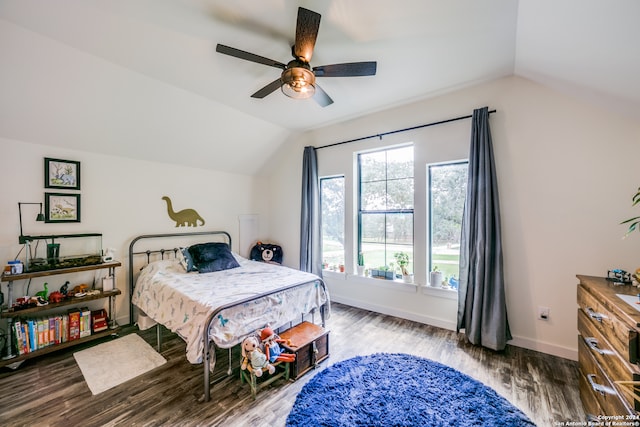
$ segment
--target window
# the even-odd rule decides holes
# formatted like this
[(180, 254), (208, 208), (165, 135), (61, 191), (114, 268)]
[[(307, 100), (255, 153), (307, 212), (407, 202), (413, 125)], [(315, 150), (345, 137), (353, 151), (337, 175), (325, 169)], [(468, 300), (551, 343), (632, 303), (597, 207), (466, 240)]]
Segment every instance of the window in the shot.
[(390, 267), (397, 264), (394, 254), (404, 252), (409, 256), (409, 274), (413, 271), (413, 228), (414, 209), (413, 146), (405, 146), (374, 152), (362, 153), (358, 155), (359, 196), (358, 205), (358, 253), (362, 254), (366, 268)]
[(321, 204), (322, 230), (322, 249), (323, 269), (339, 270), (341, 265), (344, 266), (345, 261), (344, 248), (345, 201), (344, 184), (344, 177), (320, 178)]
[(441, 271), (451, 287), (457, 290), (457, 282), (459, 276), (460, 238), (467, 183), (468, 161), (428, 165), (429, 217), (429, 230), (430, 242), (429, 258), (430, 270), (436, 268)]

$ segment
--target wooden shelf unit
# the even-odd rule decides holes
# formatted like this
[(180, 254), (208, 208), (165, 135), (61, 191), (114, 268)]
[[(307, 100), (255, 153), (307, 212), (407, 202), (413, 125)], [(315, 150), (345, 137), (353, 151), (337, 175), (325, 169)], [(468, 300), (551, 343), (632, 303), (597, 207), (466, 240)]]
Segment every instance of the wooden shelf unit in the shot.
[[(8, 283), (8, 293), (7, 310), (0, 311), (0, 318), (8, 319), (7, 338), (7, 344), (8, 354), (0, 360), (1, 367), (50, 353), (62, 349), (95, 340), (116, 333), (119, 329), (115, 321), (115, 307), (114, 300), (116, 296), (121, 294), (120, 290), (116, 288), (115, 277), (115, 268), (121, 266), (121, 262), (115, 261), (92, 265), (49, 270), (30, 272), (19, 274), (1, 274), (0, 283)], [(94, 300), (109, 298), (109, 316), (111, 320), (108, 330), (93, 333), (89, 336), (45, 347), (19, 356), (12, 347), (13, 340), (12, 319), (36, 315), (61, 307), (82, 304)], [(114, 277), (114, 289), (98, 294), (66, 299), (58, 303), (50, 303), (46, 305), (19, 310), (12, 310), (12, 290), (13, 282), (20, 280), (28, 280), (33, 278), (76, 273), (103, 269), (109, 269), (109, 275)]]
[(50, 303), (44, 306), (32, 307), (25, 309), (4, 311), (0, 314), (0, 318), (7, 318), (22, 317), (29, 314), (32, 314), (59, 307), (84, 303), (88, 301), (101, 299), (105, 298), (114, 297), (121, 294), (121, 292), (118, 288), (110, 291), (102, 292), (100, 294), (83, 296), (84, 297), (77, 297), (66, 299), (58, 303)]

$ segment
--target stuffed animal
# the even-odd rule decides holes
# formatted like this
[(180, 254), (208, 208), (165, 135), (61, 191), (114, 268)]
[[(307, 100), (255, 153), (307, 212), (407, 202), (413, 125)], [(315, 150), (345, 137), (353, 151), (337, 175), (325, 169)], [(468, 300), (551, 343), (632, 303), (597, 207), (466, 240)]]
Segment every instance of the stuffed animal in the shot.
[(273, 263), (282, 264), (283, 256), (283, 252), (281, 246), (273, 244), (268, 244), (258, 241), (256, 245), (252, 249), (250, 253), (250, 259), (256, 261), (260, 261), (269, 263)]
[(284, 353), (279, 344), (287, 342), (287, 340), (282, 339), (274, 333), (274, 331), (268, 326), (260, 331), (260, 337), (265, 349), (265, 354), (271, 363), (275, 363), (276, 361), (289, 362), (294, 362), (296, 355), (289, 353)]
[(241, 352), (243, 360), (241, 366), (241, 370), (251, 369), (256, 377), (262, 377), (263, 369), (267, 369), (270, 375), (275, 372), (275, 368), (269, 361), (261, 349), (260, 344), (257, 337), (253, 336), (248, 336), (242, 341)]

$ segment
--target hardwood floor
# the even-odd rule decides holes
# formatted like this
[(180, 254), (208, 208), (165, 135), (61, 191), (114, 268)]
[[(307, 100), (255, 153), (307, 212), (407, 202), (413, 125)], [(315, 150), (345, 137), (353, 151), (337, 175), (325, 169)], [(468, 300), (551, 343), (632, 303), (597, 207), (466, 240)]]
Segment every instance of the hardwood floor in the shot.
[[(234, 348), (234, 374), (212, 387), (212, 402), (203, 402), (202, 366), (189, 364), (184, 356), (185, 343), (175, 335), (165, 331), (162, 355), (167, 359), (168, 363), (148, 373), (96, 396), (92, 396), (72, 355), (78, 347), (27, 361), (15, 371), (4, 368), (0, 373), (0, 426), (211, 426), (283, 426), (297, 394), (315, 372), (310, 372), (295, 382), (276, 381), (274, 385), (259, 392), (253, 402), (248, 385), (240, 383), (238, 376), (239, 352)], [(330, 332), (330, 357), (318, 367), (318, 371), (336, 362), (358, 355), (379, 352), (398, 352), (409, 353), (444, 363), (469, 375), (491, 387), (519, 408), (539, 426), (550, 426), (560, 422), (585, 420), (578, 390), (578, 368), (575, 362), (520, 348), (508, 346), (504, 352), (498, 353), (466, 344), (463, 336), (450, 331), (334, 303), (328, 325)], [(137, 333), (155, 346), (155, 328), (142, 332), (133, 327), (127, 327), (122, 334)], [(215, 378), (227, 369), (227, 351), (218, 351)]]

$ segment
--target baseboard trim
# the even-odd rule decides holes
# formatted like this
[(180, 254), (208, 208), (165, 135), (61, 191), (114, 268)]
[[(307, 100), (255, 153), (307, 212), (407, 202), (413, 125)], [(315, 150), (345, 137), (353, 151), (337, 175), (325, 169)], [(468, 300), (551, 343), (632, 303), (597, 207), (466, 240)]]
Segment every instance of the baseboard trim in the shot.
[(455, 331), (456, 327), (455, 323), (447, 320), (404, 311), (395, 309), (391, 307), (379, 305), (334, 295), (331, 295), (332, 301), (359, 308), (375, 312), (400, 318), (417, 322), (449, 330)]
[[(574, 361), (578, 361), (578, 353), (577, 349), (573, 349), (552, 344), (533, 340), (527, 338), (514, 336), (512, 340), (507, 343), (511, 345), (551, 355)], [(577, 333), (576, 338), (577, 340)]]
[[(450, 321), (396, 309), (391, 307), (374, 304), (336, 295), (332, 295), (332, 300), (339, 303), (392, 316), (454, 331), (456, 330), (456, 324)], [(522, 337), (515, 336), (507, 344), (571, 360), (578, 361), (578, 355), (577, 349), (568, 348), (549, 343), (541, 342)]]

